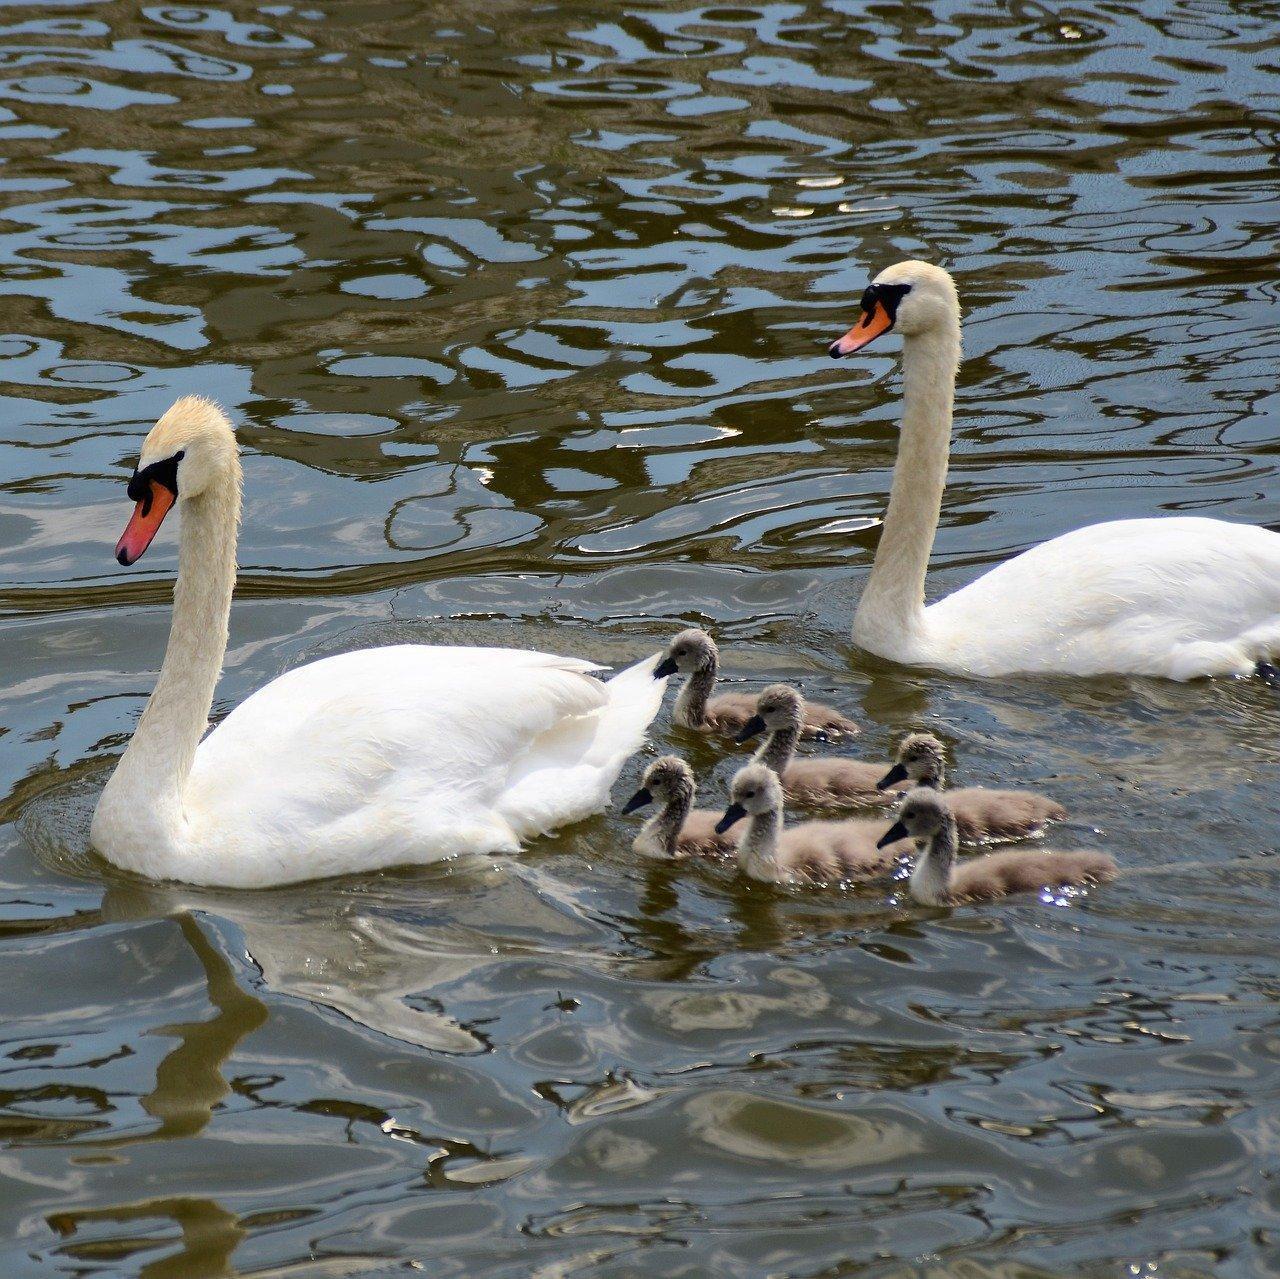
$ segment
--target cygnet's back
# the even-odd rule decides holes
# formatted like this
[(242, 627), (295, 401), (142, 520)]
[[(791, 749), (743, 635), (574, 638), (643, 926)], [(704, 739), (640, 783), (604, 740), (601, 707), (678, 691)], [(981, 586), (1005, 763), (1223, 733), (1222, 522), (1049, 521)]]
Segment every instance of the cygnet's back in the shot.
[[(785, 771), (783, 778), (786, 796), (794, 803), (815, 807), (878, 806), (888, 803), (895, 795), (878, 789), (878, 782), (884, 771), (883, 765), (844, 757), (826, 757), (797, 760)], [(894, 786), (893, 793), (900, 792), (903, 787)]]
[(969, 844), (1001, 841), (1022, 838), (1041, 832), (1046, 825), (1066, 818), (1067, 810), (1051, 797), (1032, 791), (994, 789), (976, 787), (958, 789), (948, 793), (958, 825), (961, 841)]
[(951, 897), (956, 902), (993, 900), (1020, 893), (1036, 893), (1047, 887), (1079, 886), (1106, 882), (1117, 875), (1117, 866), (1113, 858), (1104, 853), (1086, 850), (1071, 851), (1029, 850), (1017, 849), (990, 853), (959, 864), (954, 868), (951, 879)]
[(877, 847), (878, 841), (890, 827), (890, 823), (868, 819), (804, 821), (786, 829), (780, 835), (776, 860), (780, 868), (786, 871), (785, 879), (815, 883), (849, 882), (877, 878), (890, 872), (896, 864), (900, 853), (910, 851), (910, 841), (901, 841), (881, 849)]
[(721, 858), (732, 856), (736, 852), (739, 832), (731, 831), (721, 834), (715, 830), (721, 816), (720, 811), (695, 808), (688, 813), (677, 837), (676, 856), (683, 857)]

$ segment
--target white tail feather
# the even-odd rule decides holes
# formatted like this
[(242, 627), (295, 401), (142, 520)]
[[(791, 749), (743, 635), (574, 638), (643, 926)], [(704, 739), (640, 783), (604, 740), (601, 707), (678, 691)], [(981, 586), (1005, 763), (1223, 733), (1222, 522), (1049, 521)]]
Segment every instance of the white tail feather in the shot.
[(534, 740), (526, 755), (526, 771), (514, 768), (499, 810), (522, 839), (584, 819), (609, 806), (612, 786), (627, 759), (643, 746), (647, 730), (660, 709), (667, 680), (652, 677), (662, 654), (655, 654), (626, 669), (604, 684), (608, 702), (589, 714), (566, 721)]

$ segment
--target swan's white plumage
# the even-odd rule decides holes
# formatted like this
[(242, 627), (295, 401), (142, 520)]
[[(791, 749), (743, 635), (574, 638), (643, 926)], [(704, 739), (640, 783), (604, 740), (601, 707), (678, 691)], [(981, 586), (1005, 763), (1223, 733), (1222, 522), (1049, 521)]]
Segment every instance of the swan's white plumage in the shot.
[(429, 861), (461, 852), (515, 851), (521, 841), (602, 810), (623, 761), (641, 745), (665, 686), (651, 677), (656, 655), (603, 684), (593, 676), (591, 662), (520, 650), (403, 645), (358, 651), (325, 659), (288, 672), (241, 703), (198, 747), (185, 798), (192, 855), (181, 876), (187, 881), (251, 887)]
[(1197, 517), (1167, 517), (1108, 522), (1082, 528), (1045, 542), (1004, 563), (924, 611), (925, 643), (918, 660), (987, 677), (1015, 671), (1091, 675), (1120, 672), (1184, 680), (1200, 676), (1247, 674), (1262, 660), (1280, 652), (1280, 534), (1255, 526)]
[[(979, 677), (1023, 673), (1148, 675), (1179, 679), (1252, 672), (1258, 661), (1280, 655), (1280, 534), (1258, 526), (1197, 517), (1170, 517), (1103, 522), (1062, 535), (997, 566), (963, 589), (926, 608), (923, 588), (946, 480), (956, 371), (960, 356), (960, 312), (953, 282), (945, 270), (910, 260), (882, 271), (867, 293), (880, 324), (857, 327), (833, 346), (833, 354), (847, 354), (891, 327), (904, 335), (902, 432), (889, 503), (872, 571), (855, 614), (852, 637), (864, 647), (891, 659)], [(883, 298), (896, 296), (896, 319), (886, 318)]]

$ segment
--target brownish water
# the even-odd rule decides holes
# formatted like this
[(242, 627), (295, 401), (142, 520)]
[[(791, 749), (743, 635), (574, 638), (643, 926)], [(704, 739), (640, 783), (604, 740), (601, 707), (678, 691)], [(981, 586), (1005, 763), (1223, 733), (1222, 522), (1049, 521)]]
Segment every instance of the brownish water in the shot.
[[(1275, 255), (1280, 6), (1255, 2), (687, 5), (303, 3), (296, 5), (1, 4), (0, 654), (0, 1274), (11, 1276), (826, 1276), (1252, 1276), (1280, 1268), (1280, 877), (1275, 694), (1252, 684), (942, 680), (864, 659), (845, 638), (893, 464), (898, 387), (893, 340), (838, 366), (824, 356), (875, 269), (916, 254), (954, 269), (968, 309), (953, 470), (930, 586), (938, 592), (1036, 540), (1100, 518), (1184, 510), (1277, 525)], [(910, 727), (942, 730), (965, 780), (1043, 781), (1081, 820), (1060, 837), (1160, 871), (1069, 900), (947, 912), (914, 909), (880, 887), (826, 896), (749, 887), (727, 870), (640, 864), (628, 820), (604, 817), (532, 848), (518, 863), (434, 868), (259, 894), (197, 892), (130, 881), (84, 854), (86, 812), (149, 692), (168, 623), (172, 530), (129, 572), (111, 559), (140, 436), (172, 399), (195, 390), (220, 398), (241, 427), (247, 484), (241, 582), (218, 711), (305, 656), (392, 637), (516, 643), (623, 661), (693, 620), (714, 627), (744, 688), (787, 676), (860, 716), (871, 757)], [(714, 804), (734, 762), (661, 721), (655, 741), (690, 755)]]

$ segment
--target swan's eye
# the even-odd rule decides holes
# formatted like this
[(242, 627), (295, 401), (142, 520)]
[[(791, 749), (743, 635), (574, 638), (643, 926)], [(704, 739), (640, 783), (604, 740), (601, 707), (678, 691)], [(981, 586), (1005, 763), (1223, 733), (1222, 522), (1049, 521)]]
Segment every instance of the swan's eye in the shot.
[(911, 290), (912, 285), (878, 284), (873, 283), (864, 292), (861, 302), (862, 309), (869, 315), (873, 310), (877, 302), (883, 307), (891, 323), (896, 322), (897, 310), (902, 300)]
[(185, 451), (180, 450), (168, 458), (151, 464), (140, 470), (136, 470), (129, 481), (126, 491), (130, 500), (137, 502), (141, 501), (149, 503), (152, 482), (162, 485), (176, 498), (178, 494), (177, 472), (178, 465), (185, 455)]

